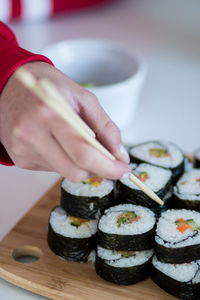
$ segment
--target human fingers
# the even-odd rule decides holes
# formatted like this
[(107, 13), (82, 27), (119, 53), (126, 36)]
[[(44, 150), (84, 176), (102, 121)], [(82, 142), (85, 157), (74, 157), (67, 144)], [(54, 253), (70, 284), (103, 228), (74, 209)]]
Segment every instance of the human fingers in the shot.
[(49, 163), (51, 170), (56, 172), (60, 174), (69, 180), (73, 182), (78, 182), (88, 178), (90, 176), (89, 172), (88, 172), (84, 170), (73, 162), (66, 152), (53, 136), (49, 134), (50, 135), (43, 138), (43, 143), (37, 143), (36, 148), (37, 152), (39, 152), (42, 157)]
[(110, 151), (111, 151), (116, 158), (128, 164), (130, 160), (128, 154), (122, 143), (121, 134), (119, 129), (112, 121), (100, 105), (96, 97), (91, 93), (87, 92), (78, 97), (78, 101), (80, 109), (80, 115), (95, 132), (99, 141), (104, 144), (105, 147)]
[(53, 137), (50, 132), (49, 125), (55, 117), (55, 113), (45, 105), (37, 103), (28, 113), (26, 109), (26, 115), (15, 124), (11, 132), (11, 135), (8, 150), (10, 156), (16, 165), (21, 168), (36, 170), (52, 171), (57, 172), (72, 181), (80, 181), (89, 177), (89, 174), (75, 165), (67, 155), (66, 153)]
[(113, 179), (117, 179), (121, 177), (125, 173), (129, 172), (129, 166), (121, 161), (113, 161), (108, 158), (98, 150), (89, 144), (76, 132), (70, 126), (66, 126), (66, 123), (58, 117), (51, 123), (51, 130), (53, 135), (58, 142), (71, 159), (78, 167), (87, 171), (88, 172), (96, 174), (102, 177)]

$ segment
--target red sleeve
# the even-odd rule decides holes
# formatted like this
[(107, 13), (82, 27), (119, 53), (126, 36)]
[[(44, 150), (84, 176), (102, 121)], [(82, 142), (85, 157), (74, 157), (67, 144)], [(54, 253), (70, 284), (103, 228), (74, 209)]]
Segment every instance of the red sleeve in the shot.
[(76, 1), (72, 0), (73, 1), (59, 0), (52, 0), (52, 14), (54, 14), (62, 12), (75, 10), (80, 9), (86, 7), (93, 6), (98, 4), (102, 4), (104, 3), (114, 1), (112, 0), (80, 0)]
[[(14, 34), (4, 23), (0, 22), (0, 94), (3, 89), (6, 83), (9, 78), (18, 67), (28, 62), (35, 61), (43, 61), (53, 65), (51, 61), (46, 57), (38, 54), (34, 54), (24, 49), (19, 47), (18, 43)], [(13, 162), (11, 160), (2, 144), (0, 144), (0, 164), (9, 165), (13, 165)]]

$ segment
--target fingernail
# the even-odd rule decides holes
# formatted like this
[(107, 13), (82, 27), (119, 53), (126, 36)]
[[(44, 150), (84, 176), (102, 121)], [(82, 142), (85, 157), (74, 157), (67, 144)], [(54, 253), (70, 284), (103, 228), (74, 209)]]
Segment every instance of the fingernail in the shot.
[(124, 180), (129, 178), (131, 173), (131, 170), (130, 172), (124, 173), (120, 179)]
[(124, 162), (129, 163), (130, 161), (129, 155), (127, 151), (123, 145), (121, 143), (119, 146), (119, 151), (124, 161)]

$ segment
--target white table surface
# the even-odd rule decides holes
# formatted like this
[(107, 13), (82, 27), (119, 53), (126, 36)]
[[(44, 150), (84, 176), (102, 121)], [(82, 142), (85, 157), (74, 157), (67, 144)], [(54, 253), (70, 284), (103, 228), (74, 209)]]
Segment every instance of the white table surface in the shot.
[[(200, 145), (199, 132), (200, 96), (200, 21), (199, 16), (200, 2), (183, 0), (171, 0), (165, 1), (153, 0), (143, 1), (121, 0), (123, 1), (96, 9), (73, 13), (56, 18), (49, 21), (26, 24), (12, 23), (11, 26), (15, 32), (22, 46), (32, 51), (38, 52), (49, 44), (66, 39), (83, 37), (106, 38), (123, 44), (131, 50), (136, 50), (142, 53), (148, 64), (148, 75), (144, 85), (138, 109), (138, 113), (131, 126), (122, 132), (124, 142), (129, 144), (153, 138), (163, 138), (175, 142), (187, 152), (191, 152)], [(15, 167), (8, 167), (0, 166), (0, 188), (1, 192), (0, 209), (0, 240), (39, 198), (58, 178), (58, 174), (21, 170)], [(17, 299), (43, 299), (43, 297), (30, 293), (0, 279), (0, 299), (6, 300)]]

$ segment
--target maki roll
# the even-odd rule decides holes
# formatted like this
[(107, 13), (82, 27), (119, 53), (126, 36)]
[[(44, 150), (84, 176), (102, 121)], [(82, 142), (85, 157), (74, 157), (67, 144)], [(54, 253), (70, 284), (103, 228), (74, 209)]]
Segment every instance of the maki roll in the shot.
[(200, 148), (198, 148), (194, 153), (194, 164), (196, 168), (200, 168)]
[(163, 263), (158, 260), (155, 255), (152, 260), (153, 268), (152, 276), (152, 280), (160, 287), (167, 292), (179, 298), (187, 300), (192, 300), (199, 299), (200, 293), (200, 260), (194, 261), (189, 263), (181, 264), (173, 264)]
[(153, 212), (148, 208), (131, 204), (122, 204), (110, 208), (105, 211), (103, 216), (100, 219), (98, 225), (98, 235), (97, 239), (100, 246), (107, 249), (121, 251), (139, 251), (152, 249), (154, 245), (154, 233), (155, 217)]
[(191, 169), (191, 170), (182, 175), (181, 177), (174, 188), (174, 201), (177, 208), (182, 208), (193, 209), (199, 211), (200, 211), (200, 169)]
[(107, 208), (113, 205), (114, 197), (114, 185), (113, 181), (105, 179), (100, 178), (98, 175), (94, 177), (90, 178), (81, 182), (75, 183), (71, 182), (66, 179), (63, 180), (61, 187), (61, 206), (66, 210), (68, 214), (78, 217), (88, 219), (96, 219), (101, 213), (103, 211)]
[(184, 172), (188, 172), (189, 171), (194, 167), (193, 164), (193, 159), (192, 158), (188, 156), (189, 157), (185, 156), (184, 163)]
[[(148, 164), (143, 163), (138, 165), (134, 164), (130, 164), (130, 168), (132, 169), (132, 173), (159, 196), (162, 200), (164, 197), (171, 188), (171, 184), (172, 172), (168, 170), (155, 166)], [(122, 178), (117, 182), (118, 196), (119, 200), (125, 202), (129, 202), (140, 205), (145, 206), (153, 210), (158, 210), (162, 207), (155, 202), (135, 185), (129, 178)]]
[(48, 243), (51, 250), (57, 255), (65, 259), (66, 260), (87, 262), (91, 252), (94, 247), (94, 236), (97, 230), (97, 220), (88, 220), (70, 216), (66, 214), (66, 213), (61, 207), (57, 206), (52, 211), (49, 219), (48, 236)]
[(129, 150), (130, 157), (132, 162), (136, 163), (140, 163), (144, 162), (147, 163), (167, 169), (171, 170), (173, 174), (173, 181), (175, 182), (180, 176), (183, 173), (184, 169), (184, 156), (181, 150), (174, 144), (170, 142), (158, 141), (148, 141), (150, 142), (141, 143), (141, 144), (130, 147)]
[(172, 209), (162, 213), (162, 214), (157, 224), (155, 240), (156, 243), (155, 248), (155, 253), (158, 259), (162, 262), (175, 264), (179, 264), (191, 262), (191, 261), (200, 259), (200, 213), (191, 210), (179, 209), (181, 210)]
[(104, 279), (108, 281), (112, 282), (116, 284), (127, 285), (134, 284), (145, 279), (150, 275), (151, 269), (151, 258), (153, 254), (153, 250), (139, 251), (120, 251), (110, 250), (97, 246), (97, 255), (95, 263), (95, 268), (98, 275)]

